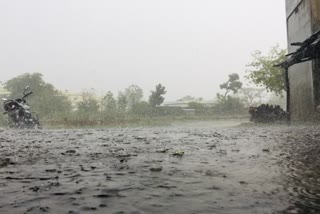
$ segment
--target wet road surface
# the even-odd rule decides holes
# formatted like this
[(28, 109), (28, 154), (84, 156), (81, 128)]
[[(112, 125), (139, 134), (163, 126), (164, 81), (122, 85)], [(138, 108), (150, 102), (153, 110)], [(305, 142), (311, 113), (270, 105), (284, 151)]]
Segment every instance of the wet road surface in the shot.
[(278, 213), (320, 213), (320, 139), (320, 127), (294, 127), (278, 126), (274, 127), (200, 128), (188, 127), (108, 129), (68, 130), (0, 130), (0, 213), (162, 213), (219, 213), (223, 214)]

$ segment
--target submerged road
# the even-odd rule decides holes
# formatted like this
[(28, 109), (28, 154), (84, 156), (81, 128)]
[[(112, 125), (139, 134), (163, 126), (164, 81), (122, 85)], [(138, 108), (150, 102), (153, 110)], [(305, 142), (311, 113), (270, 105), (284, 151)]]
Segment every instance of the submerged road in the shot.
[(208, 213), (235, 214), (266, 213), (320, 213), (320, 127), (292, 127), (282, 126), (272, 127), (200, 128), (180, 127), (150, 128), (67, 130), (0, 130), (0, 213), (182, 213)]

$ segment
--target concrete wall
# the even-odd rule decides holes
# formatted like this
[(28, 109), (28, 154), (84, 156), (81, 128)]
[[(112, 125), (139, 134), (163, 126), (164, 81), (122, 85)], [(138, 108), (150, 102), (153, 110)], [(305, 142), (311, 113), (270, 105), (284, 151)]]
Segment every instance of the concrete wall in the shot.
[[(320, 60), (315, 60), (313, 63), (313, 76), (314, 94), (314, 98), (315, 106), (319, 106), (320, 104)], [(320, 0), (311, 0), (311, 19), (312, 31), (315, 32), (319, 30), (320, 28)]]
[(319, 30), (320, 28), (320, 1), (318, 0), (311, 0), (311, 7), (312, 23), (312, 29), (314, 32)]
[(287, 17), (290, 16), (290, 15), (301, 2), (301, 0), (286, 0), (286, 9)]
[[(290, 102), (291, 120), (309, 120), (313, 118), (315, 106), (314, 90), (313, 77), (313, 62), (307, 62), (301, 64), (295, 65), (289, 68), (290, 96)], [(288, 39), (289, 46), (288, 47), (289, 53), (294, 52), (297, 48), (290, 45), (291, 43), (304, 41), (307, 38), (313, 33), (312, 6), (312, 0), (286, 0), (287, 21)]]

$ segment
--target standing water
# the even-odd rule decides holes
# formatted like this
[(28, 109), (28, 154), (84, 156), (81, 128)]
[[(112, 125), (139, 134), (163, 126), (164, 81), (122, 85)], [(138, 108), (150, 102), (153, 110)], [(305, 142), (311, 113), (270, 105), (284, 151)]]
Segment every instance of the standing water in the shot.
[(285, 126), (269, 127), (251, 127), (213, 128), (207, 127), (195, 128), (190, 125), (185, 127), (179, 126), (160, 128), (150, 128), (70, 130), (48, 130), (26, 131), (0, 130), (0, 213), (80, 213), (84, 212), (105, 213), (242, 213), (320, 213), (319, 159), (320, 145), (319, 141), (320, 131), (319, 127), (289, 127)]

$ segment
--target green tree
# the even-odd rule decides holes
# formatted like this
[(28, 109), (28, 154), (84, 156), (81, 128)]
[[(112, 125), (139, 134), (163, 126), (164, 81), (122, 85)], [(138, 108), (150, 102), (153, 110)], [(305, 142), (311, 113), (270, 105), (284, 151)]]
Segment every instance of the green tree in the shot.
[(117, 115), (117, 101), (114, 97), (113, 93), (110, 91), (103, 97), (102, 104), (102, 110), (104, 117), (104, 119), (109, 120), (115, 119)]
[(88, 93), (83, 93), (82, 98), (83, 96), (82, 101), (78, 102), (77, 104), (77, 108), (76, 112), (80, 118), (81, 119), (87, 120), (92, 119), (96, 119), (96, 117), (99, 113), (99, 108), (100, 110), (99, 103), (94, 97), (94, 96)]
[(222, 96), (224, 95), (217, 94), (217, 98), (218, 100), (216, 104), (214, 105), (213, 110), (215, 114), (223, 114), (228, 115), (243, 114), (247, 111), (243, 103), (240, 98), (236, 97), (226, 96), (228, 97)]
[(233, 92), (234, 95), (238, 93), (238, 92), (242, 87), (242, 82), (241, 82), (238, 74), (237, 73), (229, 74), (228, 81), (220, 85), (220, 88), (225, 90), (225, 93), (222, 95), (218, 93), (217, 96), (217, 102), (214, 106), (213, 109), (216, 114), (242, 114), (245, 110), (244, 103), (239, 99), (241, 98), (229, 96), (230, 92)]
[(263, 55), (261, 51), (255, 51), (252, 55), (253, 61), (247, 65), (248, 69), (246, 78), (251, 81), (256, 85), (264, 87), (268, 91), (274, 92), (278, 95), (282, 95), (282, 93), (286, 90), (285, 79), (285, 69), (278, 67), (274, 67), (274, 65), (278, 64), (286, 60), (287, 49), (282, 49), (278, 46), (276, 46), (271, 48), (271, 49), (267, 55)]
[(119, 92), (117, 100), (117, 108), (119, 112), (125, 112), (127, 108), (128, 104), (127, 98), (125, 94), (123, 92)]
[(129, 87), (125, 89), (125, 95), (127, 100), (127, 104), (129, 109), (133, 108), (134, 106), (135, 105), (139, 103), (143, 97), (143, 91), (139, 86), (135, 85), (130, 85)]
[(30, 97), (29, 102), (32, 110), (38, 112), (41, 117), (51, 118), (56, 115), (60, 115), (70, 113), (72, 109), (71, 103), (69, 99), (59, 91), (55, 89), (53, 85), (45, 82), (42, 77), (42, 74), (38, 73), (27, 73), (11, 79), (5, 82), (4, 86), (10, 93), (10, 98), (14, 99), (21, 97), (25, 87), (30, 85), (30, 89), (35, 93)]
[(153, 112), (153, 108), (152, 107), (148, 102), (142, 101), (138, 103), (137, 103), (131, 108), (130, 112), (133, 116), (134, 115), (141, 117), (147, 117), (152, 116)]
[(224, 95), (225, 99), (229, 93), (232, 92), (235, 94), (237, 93), (240, 88), (241, 90), (242, 84), (240, 81), (239, 75), (236, 73), (232, 73), (234, 74), (230, 74), (229, 77), (228, 81), (220, 85), (220, 89), (222, 89), (226, 90)]
[(103, 109), (106, 113), (107, 112), (115, 113), (117, 108), (117, 102), (115, 98), (114, 97), (113, 93), (110, 90), (103, 98)]
[(195, 102), (189, 102), (188, 104), (188, 108), (193, 109), (194, 109), (196, 114), (204, 114), (207, 110), (205, 106), (203, 105), (205, 104), (200, 103), (193, 101)]
[(151, 91), (151, 94), (149, 98), (149, 104), (153, 107), (159, 106), (163, 103), (165, 99), (162, 95), (164, 95), (168, 92), (164, 89), (166, 88), (160, 84), (158, 84), (155, 91)]
[(262, 98), (266, 96), (266, 92), (264, 88), (242, 88), (239, 93), (239, 95), (241, 98), (246, 107), (250, 107), (260, 105), (262, 104)]

